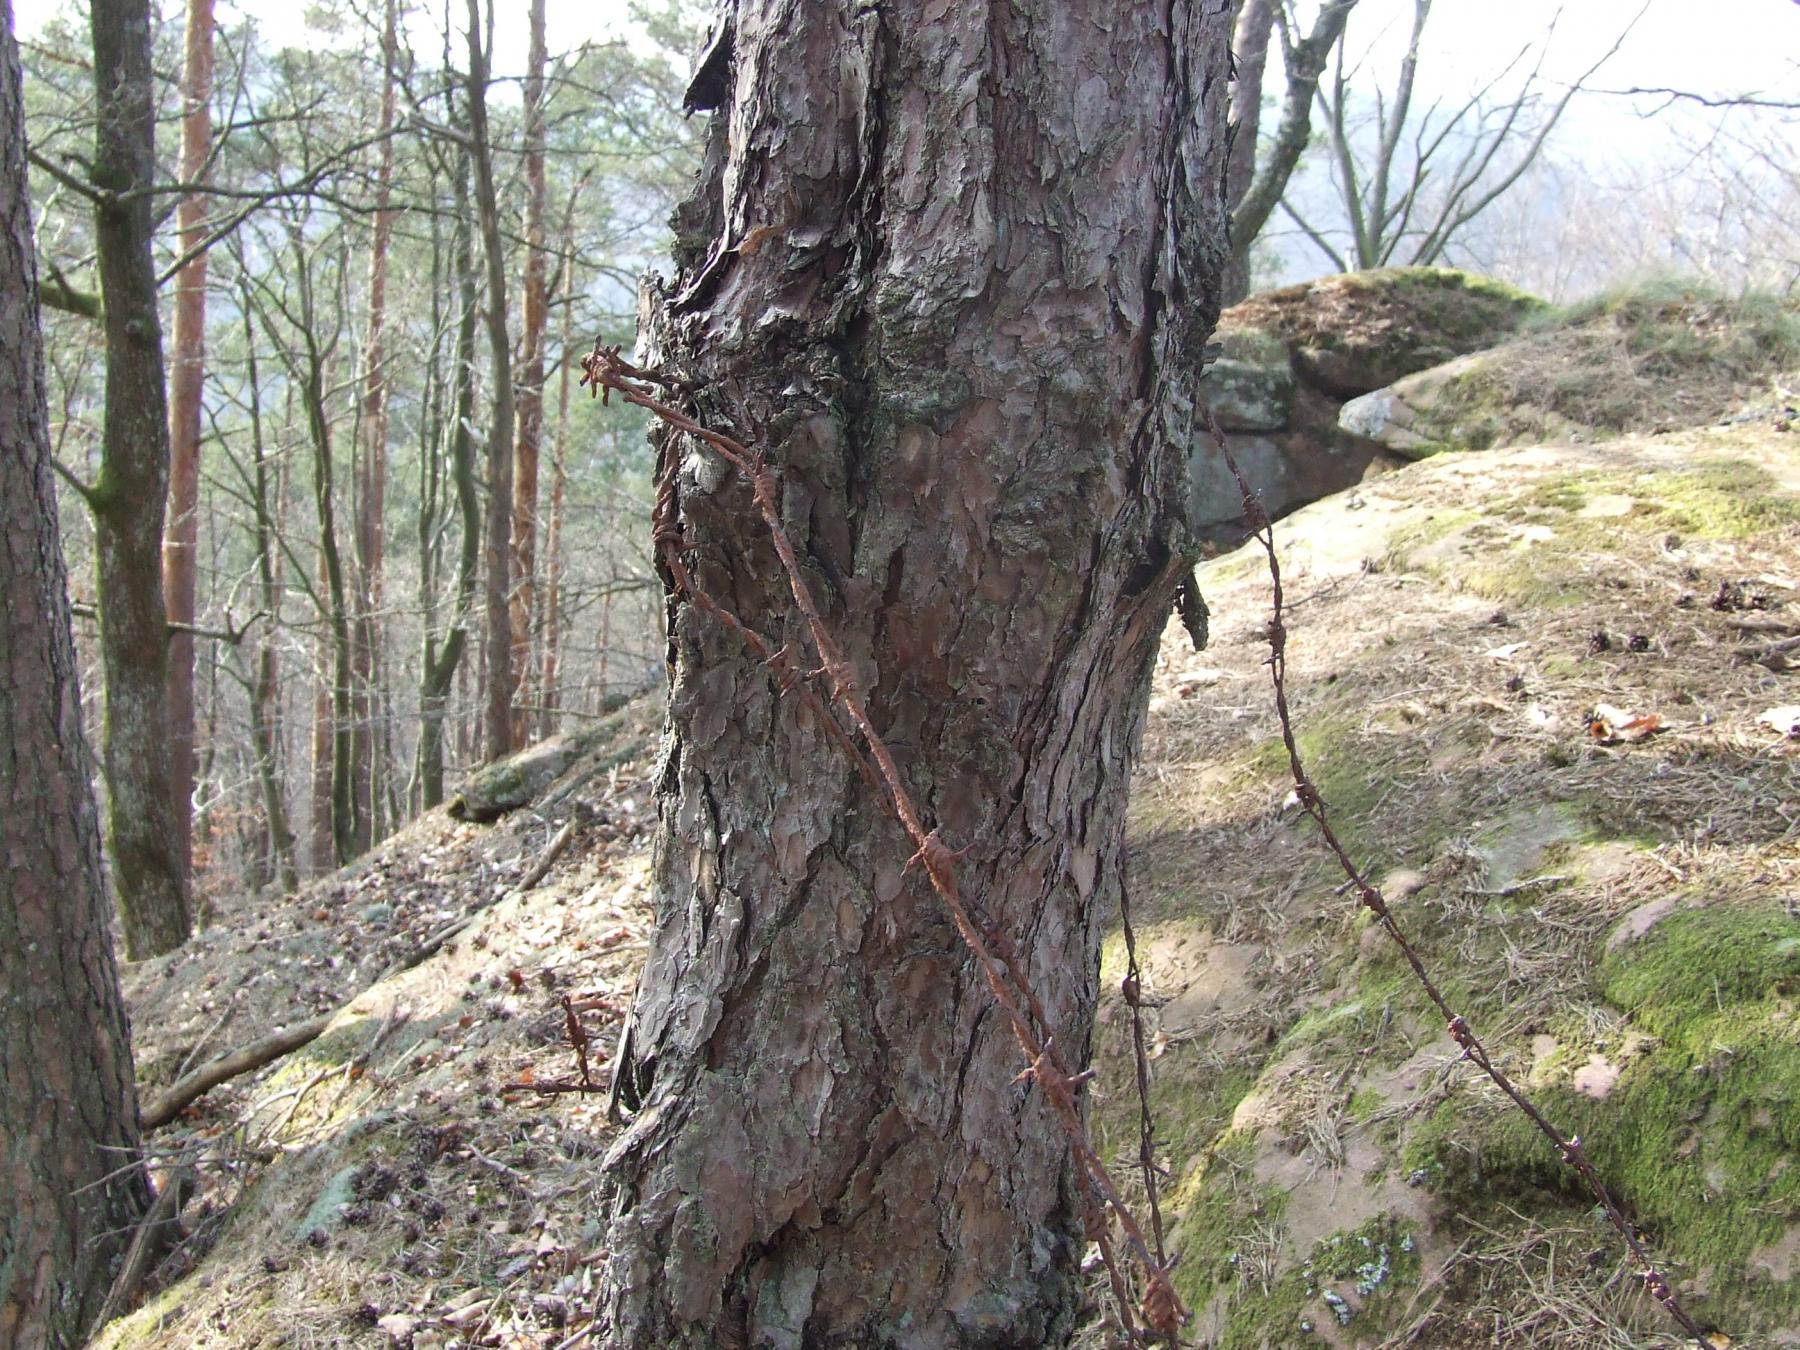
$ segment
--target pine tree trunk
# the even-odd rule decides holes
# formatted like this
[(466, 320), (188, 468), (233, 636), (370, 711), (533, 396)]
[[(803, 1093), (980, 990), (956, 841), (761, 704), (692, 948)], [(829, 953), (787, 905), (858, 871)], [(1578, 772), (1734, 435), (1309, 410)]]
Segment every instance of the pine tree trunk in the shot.
[[(195, 620), (202, 394), (205, 370), (206, 254), (200, 251), (182, 267), (175, 277), (169, 392), (170, 477), (167, 528), (163, 544), (165, 609), (170, 620), (191, 625)], [(181, 859), (191, 865), (195, 745), (195, 648), (193, 635), (173, 630), (168, 636), (171, 793)], [(213, 0), (187, 0), (182, 94), (184, 107), (180, 169), (182, 182), (198, 182), (205, 172), (210, 146), (210, 107), (213, 79)], [(184, 254), (201, 243), (206, 233), (207, 200), (196, 192), (182, 199), (177, 208), (177, 249)]]
[[(961, 888), (984, 923), (1016, 952), (1069, 1062), (1087, 1059), (1102, 937), (1114, 916), (1126, 795), (1156, 646), (1187, 559), (1185, 464), (1200, 343), (1212, 325), (1225, 249), (1222, 197), (1228, 15), (1218, 4), (1124, 0), (1104, 13), (1038, 0), (928, 7), (739, 0), (734, 58), (690, 95), (721, 108), (697, 192), (679, 215), (679, 273), (654, 299), (650, 355), (696, 388), (694, 414), (765, 450), (781, 483), (781, 512), (882, 735), (961, 863)], [(1019, 1048), (884, 805), (801, 702), (698, 605), (670, 597), (670, 711), (656, 877), (658, 919), (620, 1084), (637, 1116), (610, 1156), (611, 1232), (602, 1303), (615, 1344), (630, 1347), (1033, 1347), (1065, 1344), (1080, 1314), (1082, 1226), (1068, 1140), (1040, 1094), (1018, 1083)], [(697, 446), (664, 439), (661, 463), (674, 472), (685, 562), (698, 584), (779, 647), (808, 651), (782, 572), (746, 489)]]
[(547, 59), (545, 0), (531, 0), (529, 14), (529, 65), (524, 90), (525, 134), (524, 161), (526, 254), (522, 293), (522, 322), (512, 525), (513, 577), (511, 620), (513, 647), (511, 670), (516, 683), (513, 740), (519, 746), (529, 740), (535, 671), (532, 656), (537, 563), (536, 558), (539, 464), (544, 421), (545, 341), (547, 322), (547, 286), (545, 256), (545, 221), (546, 207), (544, 98)]
[(488, 441), (488, 504), (486, 513), (485, 576), (485, 759), (492, 762), (513, 750), (514, 671), (512, 667), (511, 578), (511, 532), (513, 483), (514, 392), (507, 324), (506, 262), (492, 163), (492, 148), (487, 111), (488, 54), (483, 45), (479, 0), (467, 0), (469, 68), (467, 81), (469, 134), (478, 220), (482, 236), (487, 282), (486, 320), (489, 339), (493, 402)]
[(0, 1346), (8, 1350), (58, 1350), (83, 1344), (145, 1195), (135, 1162), (136, 1102), (125, 1014), (114, 961), (57, 520), (24, 145), (19, 63), (8, 12), (0, 16), (0, 748), (0, 1038)]
[(151, 245), (153, 200), (147, 195), (126, 195), (151, 183), (154, 177), (150, 7), (147, 0), (92, 0), (90, 8), (97, 96), (95, 184), (105, 195), (96, 207), (95, 240), (104, 306), (106, 364), (101, 475), (88, 499), (94, 516), (105, 709), (102, 735), (107, 801), (107, 834), (127, 955), (136, 960), (181, 946), (191, 931), (186, 864), (175, 810), (167, 697), (167, 632), (162, 587), (161, 545), (170, 470), (161, 328)]

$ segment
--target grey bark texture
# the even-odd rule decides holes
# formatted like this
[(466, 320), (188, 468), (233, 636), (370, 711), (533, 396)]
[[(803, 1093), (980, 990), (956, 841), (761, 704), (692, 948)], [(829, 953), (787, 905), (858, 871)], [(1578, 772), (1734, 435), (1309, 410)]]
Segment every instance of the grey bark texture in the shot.
[[(493, 407), (488, 432), (488, 498), (484, 552), (484, 587), (487, 672), (484, 758), (491, 762), (512, 752), (515, 679), (511, 614), (512, 573), (513, 451), (515, 394), (507, 322), (506, 254), (494, 177), (487, 105), (489, 51), (482, 40), (479, 0), (468, 0), (468, 133), (471, 149), (477, 217), (481, 230), (487, 285), (486, 323), (489, 339)], [(493, 6), (488, 0), (488, 41), (491, 46)]]
[(191, 931), (186, 860), (174, 802), (166, 676), (167, 652), (161, 549), (170, 470), (162, 340), (151, 242), (154, 114), (151, 61), (151, 14), (148, 0), (91, 0), (90, 9), (97, 97), (93, 184), (102, 195), (96, 207), (95, 240), (104, 311), (106, 356), (101, 475), (88, 497), (95, 521), (96, 564), (105, 701), (102, 741), (107, 800), (107, 834), (127, 955), (133, 959), (164, 953), (184, 943)]
[[(1185, 471), (1200, 346), (1216, 317), (1223, 259), (1228, 3), (1130, 0), (1098, 10), (1039, 1), (884, 6), (744, 0), (729, 12), (735, 51), (708, 61), (689, 101), (718, 111), (695, 196), (677, 213), (679, 272), (649, 297), (648, 357), (691, 382), (694, 415), (766, 451), (781, 480), (783, 516), (885, 740), (962, 864), (962, 892), (1041, 995), (1063, 1056), (1084, 1063), (1098, 991), (1098, 946), (1116, 907), (1124, 808), (1156, 644), (1187, 562)], [(1080, 1316), (1082, 1235), (1069, 1143), (1040, 1094), (1017, 1082), (1019, 1049), (878, 793), (849, 765), (814, 715), (698, 606), (670, 597), (670, 715), (661, 772), (656, 931), (620, 1066), (622, 1098), (637, 1114), (608, 1159), (612, 1255), (601, 1300), (611, 1346), (1036, 1347), (1063, 1344)], [(665, 437), (659, 453), (675, 480), (684, 560), (699, 585), (779, 646), (809, 652), (787, 585), (746, 488), (695, 444)]]
[[(1312, 109), (1321, 76), (1334, 49), (1341, 43), (1348, 18), (1358, 0), (1326, 0), (1316, 15), (1312, 29), (1303, 37), (1285, 21), (1280, 28), (1287, 83), (1276, 131), (1259, 158), (1255, 141), (1258, 126), (1253, 124), (1248, 147), (1254, 169), (1238, 188), (1240, 167), (1234, 162), (1231, 172), (1231, 224), (1233, 253), (1225, 302), (1233, 305), (1248, 295), (1250, 250), (1276, 207), (1311, 138)], [(1262, 0), (1247, 0), (1240, 36), (1250, 22), (1266, 22), (1258, 10)], [(1259, 100), (1269, 31), (1265, 25), (1261, 37), (1265, 51), (1259, 55), (1257, 70)], [(1241, 270), (1242, 293), (1236, 291)]]
[(17, 50), (11, 37), (11, 0), (0, 0), (0, 327), (0, 951), (0, 1294), (0, 1349), (17, 1350), (79, 1346), (104, 1300), (114, 1264), (144, 1197), (142, 1177), (130, 1164), (137, 1141), (135, 1088), (103, 886), (97, 819), (91, 791), (52, 476), (30, 206), (27, 190)]
[[(1276, 0), (1238, 0), (1233, 37), (1234, 75), (1230, 112), (1232, 132), (1227, 174), (1227, 206), (1234, 212), (1250, 189), (1255, 172), (1263, 90), (1270, 36), (1274, 27)], [(1227, 307), (1244, 299), (1250, 293), (1251, 277), (1250, 250), (1255, 240), (1234, 236), (1234, 245), (1223, 284), (1222, 301)]]

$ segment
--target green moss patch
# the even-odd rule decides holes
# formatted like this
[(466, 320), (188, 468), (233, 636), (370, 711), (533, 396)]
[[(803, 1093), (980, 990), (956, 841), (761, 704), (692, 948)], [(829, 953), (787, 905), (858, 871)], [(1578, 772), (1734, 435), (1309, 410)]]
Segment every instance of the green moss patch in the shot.
[(1254, 1134), (1239, 1131), (1224, 1135), (1176, 1190), (1172, 1202), (1182, 1213), (1171, 1234), (1170, 1245), (1182, 1258), (1172, 1277), (1177, 1290), (1190, 1308), (1203, 1307), (1217, 1291), (1231, 1289), (1245, 1263), (1247, 1249), (1273, 1232), (1288, 1199), (1278, 1190), (1255, 1182), (1251, 1168), (1255, 1147)]
[[(1599, 969), (1600, 993), (1645, 1038), (1637, 1054), (1607, 1045), (1623, 1062), (1618, 1082), (1600, 1101), (1560, 1082), (1539, 1094), (1549, 1116), (1583, 1139), (1586, 1151), (1630, 1217), (1682, 1271), (1705, 1274), (1709, 1315), (1746, 1330), (1782, 1324), (1768, 1319), (1800, 1315), (1800, 1276), (1780, 1284), (1750, 1263), (1753, 1252), (1781, 1240), (1800, 1215), (1800, 923), (1777, 904), (1718, 904), (1674, 911), (1642, 938), (1607, 957)], [(1479, 1106), (1467, 1096), (1447, 1103), (1414, 1131), (1402, 1163), (1416, 1178), (1471, 1215), (1542, 1212), (1546, 1207), (1588, 1207), (1593, 1203), (1578, 1179), (1530, 1124), (1484, 1095)], [(1583, 1061), (1586, 1048), (1576, 1043), (1558, 1053), (1563, 1066)]]

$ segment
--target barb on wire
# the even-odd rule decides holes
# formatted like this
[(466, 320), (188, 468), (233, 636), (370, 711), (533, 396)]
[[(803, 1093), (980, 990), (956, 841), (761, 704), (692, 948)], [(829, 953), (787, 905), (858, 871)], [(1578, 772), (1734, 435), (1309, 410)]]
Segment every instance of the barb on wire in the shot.
[(1135, 1084), (1139, 1107), (1139, 1165), (1147, 1195), (1155, 1254), (1159, 1263), (1167, 1265), (1163, 1219), (1160, 1206), (1160, 1182), (1166, 1175), (1155, 1160), (1155, 1135), (1150, 1103), (1148, 1058), (1142, 1009), (1142, 979), (1132, 915), (1129, 879), (1122, 867), (1121, 876), (1121, 918), (1126, 951), (1126, 973), (1121, 993), (1130, 1011), (1134, 1062)]
[[(615, 392), (669, 426), (706, 444), (748, 481), (817, 657), (817, 668), (799, 673), (787, 657), (696, 584), (679, 555), (684, 542), (676, 502), (677, 456), (667, 455), (658, 488), (652, 537), (673, 589), (736, 635), (755, 656), (773, 669), (782, 692), (793, 690), (815, 707), (869, 783), (885, 791), (888, 807), (916, 849), (910, 864), (920, 865), (979, 968), (1026, 1061), (1020, 1080), (1035, 1083), (1068, 1135), (1084, 1202), (1086, 1236), (1096, 1244), (1107, 1269), (1127, 1344), (1141, 1344), (1125, 1277), (1120, 1269), (1105, 1214), (1111, 1213), (1143, 1272), (1146, 1287), (1137, 1311), (1153, 1337), (1173, 1346), (1190, 1315), (1174, 1289), (1160, 1251), (1160, 1214), (1155, 1255), (1088, 1136), (1075, 1096), (1087, 1073), (1072, 1074), (1062, 1059), (1040, 1001), (1020, 971), (1009, 942), (976, 922), (959, 890), (958, 855), (924, 819), (892, 755), (872, 723), (852, 669), (823, 618), (780, 517), (778, 484), (763, 455), (727, 434), (711, 429), (657, 396), (691, 394), (694, 386), (681, 379), (635, 366), (598, 340), (583, 363), (582, 384), (603, 398)], [(854, 739), (823, 706), (826, 699), (843, 710), (858, 735)]]
[(1266, 554), (1272, 586), (1271, 617), (1267, 631), (1270, 673), (1280, 732), (1300, 806), (1312, 818), (1361, 905), (1367, 908), (1402, 954), (1424, 992), (1445, 1021), (1447, 1033), (1462, 1050), (1462, 1056), (1477, 1067), (1553, 1145), (1561, 1158), (1579, 1174), (1614, 1228), (1620, 1233), (1638, 1266), (1643, 1287), (1698, 1346), (1710, 1346), (1705, 1333), (1683, 1306), (1585, 1153), (1579, 1136), (1565, 1136), (1493, 1061), (1465, 1018), (1452, 1008), (1390, 910), (1385, 898), (1356, 864), (1331, 824), (1327, 805), (1307, 773), (1296, 740), (1286, 688), (1287, 638), (1283, 584), (1271, 519), (1238, 465), (1210, 408), (1205, 412), (1209, 431), (1242, 495), (1245, 523)]

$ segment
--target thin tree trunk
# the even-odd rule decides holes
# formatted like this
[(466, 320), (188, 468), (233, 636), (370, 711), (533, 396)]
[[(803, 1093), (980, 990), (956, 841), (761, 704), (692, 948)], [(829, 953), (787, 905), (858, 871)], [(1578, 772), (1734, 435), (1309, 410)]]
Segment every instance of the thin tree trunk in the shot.
[(254, 531), (262, 610), (266, 616), (261, 625), (250, 702), (252, 738), (263, 802), (269, 851), (283, 893), (291, 893), (298, 885), (294, 835), (288, 816), (282, 774), (281, 691), (277, 642), (284, 596), (283, 575), (284, 561), (277, 546), (285, 511), (285, 465), (278, 471), (265, 450), (255, 338), (248, 282), (241, 282), (241, 304), (246, 341), (247, 393), (253, 449)]
[(95, 519), (97, 584), (104, 677), (103, 763), (107, 792), (107, 834), (127, 955), (135, 960), (181, 946), (191, 932), (187, 871), (174, 802), (167, 695), (167, 630), (162, 588), (161, 546), (169, 477), (168, 423), (156, 279), (151, 250), (152, 198), (132, 193), (154, 180), (151, 21), (148, 0), (92, 0), (90, 9), (97, 94), (95, 180), (103, 194), (96, 207), (95, 241), (104, 307), (106, 367), (100, 477), (87, 497)]
[(330, 872), (337, 866), (336, 849), (332, 831), (333, 802), (332, 779), (334, 736), (334, 717), (329, 674), (332, 658), (330, 637), (322, 632), (316, 646), (310, 761), (309, 823), (309, 867), (314, 876)]
[(469, 70), (467, 79), (469, 138), (472, 151), (477, 216), (482, 235), (488, 289), (486, 315), (489, 340), (493, 405), (487, 447), (489, 487), (485, 549), (485, 757), (490, 761), (507, 755), (513, 748), (512, 709), (514, 690), (510, 601), (514, 394), (507, 323), (506, 262), (493, 174), (490, 132), (487, 114), (488, 54), (483, 42), (479, 0), (467, 0)]
[[(1230, 109), (1232, 138), (1227, 170), (1227, 208), (1234, 212), (1249, 191), (1255, 172), (1263, 88), (1270, 36), (1275, 23), (1275, 0), (1241, 0), (1232, 38), (1235, 69)], [(1255, 241), (1244, 240), (1242, 249), (1235, 246), (1224, 276), (1222, 300), (1226, 306), (1239, 302), (1249, 294), (1251, 281), (1250, 245)]]
[[(338, 540), (335, 500), (335, 473), (332, 431), (324, 401), (323, 361), (313, 352), (300, 387), (313, 445), (314, 497), (318, 523), (322, 572), (326, 583), (327, 610), (321, 617), (325, 620), (330, 647), (330, 695), (332, 724), (330, 821), (335, 865), (341, 866), (357, 856), (358, 804), (354, 789), (351, 636), (346, 573)], [(310, 347), (310, 332), (303, 337)]]
[(1231, 204), (1232, 265), (1240, 267), (1247, 287), (1250, 250), (1282, 196), (1310, 140), (1312, 111), (1320, 79), (1333, 50), (1340, 44), (1350, 14), (1358, 0), (1325, 0), (1315, 16), (1311, 30), (1303, 37), (1288, 25), (1282, 28), (1286, 89), (1276, 130), (1242, 192)]
[(543, 663), (541, 679), (539, 736), (544, 739), (556, 733), (560, 721), (559, 682), (563, 633), (563, 540), (566, 487), (566, 461), (572, 373), (575, 362), (574, 325), (574, 287), (569, 283), (575, 260), (575, 230), (577, 215), (589, 181), (585, 175), (572, 189), (564, 213), (557, 287), (561, 291), (560, 362), (551, 508), (546, 538), (545, 586), (542, 605)]
[(385, 760), (382, 750), (385, 742), (375, 710), (379, 700), (384, 596), (385, 508), (388, 430), (386, 352), (387, 278), (394, 217), (390, 208), (395, 150), (390, 133), (395, 122), (398, 0), (385, 0), (382, 45), (384, 73), (379, 130), (384, 135), (378, 154), (369, 276), (369, 318), (363, 358), (362, 441), (356, 534), (359, 588), (353, 640), (353, 671), (355, 686), (355, 790), (358, 801), (356, 846), (360, 853), (372, 845), (382, 832), (379, 821)]
[(547, 328), (545, 131), (544, 110), (546, 65), (545, 0), (530, 0), (529, 66), (524, 88), (525, 141), (524, 152), (526, 253), (522, 302), (522, 347), (518, 397), (512, 535), (514, 581), (511, 608), (513, 650), (510, 669), (516, 682), (513, 743), (522, 745), (529, 736), (533, 676), (532, 643), (535, 602), (539, 464), (544, 420), (545, 338)]
[[(696, 416), (755, 442), (780, 477), (779, 508), (877, 726), (960, 863), (960, 890), (1031, 981), (1061, 1053), (1076, 1067), (1088, 1058), (1101, 938), (1114, 917), (1126, 796), (1158, 640), (1188, 559), (1186, 463), (1200, 345), (1218, 313), (1229, 7), (1176, 0), (1120, 0), (1102, 25), (1048, 0), (939, 8), (738, 0), (735, 55), (691, 101), (722, 104), (696, 195), (681, 212), (676, 278), (651, 297), (650, 353), (692, 390)], [(1018, 1046), (877, 792), (847, 762), (808, 706), (700, 605), (670, 596), (670, 708), (655, 879), (658, 918), (620, 1079), (636, 1118), (611, 1153), (609, 1258), (600, 1293), (609, 1346), (1035, 1347), (1065, 1344), (1082, 1311), (1083, 1209), (1068, 1141), (1041, 1093), (1020, 1086)], [(661, 438), (660, 471), (674, 490), (685, 566), (700, 586), (806, 668), (805, 629), (749, 492), (687, 441)]]
[(147, 1197), (137, 1158), (136, 1100), (126, 1019), (113, 956), (54, 488), (17, 52), (8, 0), (0, 0), (0, 748), (0, 992), (0, 1305), (0, 1346), (12, 1350), (58, 1350), (83, 1344), (104, 1301), (116, 1262)]
[[(197, 519), (204, 372), (207, 256), (198, 250), (175, 277), (169, 392), (170, 477), (167, 530), (163, 544), (165, 609), (170, 620), (192, 625), (196, 612)], [(174, 630), (168, 637), (171, 788), (180, 857), (191, 865), (195, 748), (194, 637)], [(210, 110), (213, 79), (213, 0), (187, 0), (182, 96), (184, 108), (180, 172), (183, 183), (198, 183), (205, 173), (210, 149)], [(177, 205), (177, 249), (182, 253), (197, 249), (206, 234), (207, 199), (196, 191)]]
[[(472, 430), (477, 293), (469, 215), (469, 158), (460, 159), (454, 186), (455, 200), (452, 233), (452, 263), (459, 304), (449, 427), (451, 475), (461, 527), (461, 541), (449, 623), (440, 637), (430, 620), (436, 604), (435, 591), (422, 589), (421, 602), (428, 616), (420, 678), (421, 729), (415, 762), (422, 809), (430, 809), (444, 800), (445, 723), (453, 682), (463, 666), (479, 568), (480, 518)], [(435, 518), (421, 517), (421, 545), (429, 548), (427, 537), (437, 535)]]
[[(566, 452), (573, 353), (573, 303), (564, 303), (561, 342), (563, 355), (559, 378), (557, 427), (554, 440), (551, 506), (547, 530), (543, 614), (543, 658), (541, 682), (539, 736), (546, 739), (558, 729), (559, 692), (558, 687), (562, 621), (563, 529), (566, 486)], [(565, 237), (565, 257), (572, 241)]]

